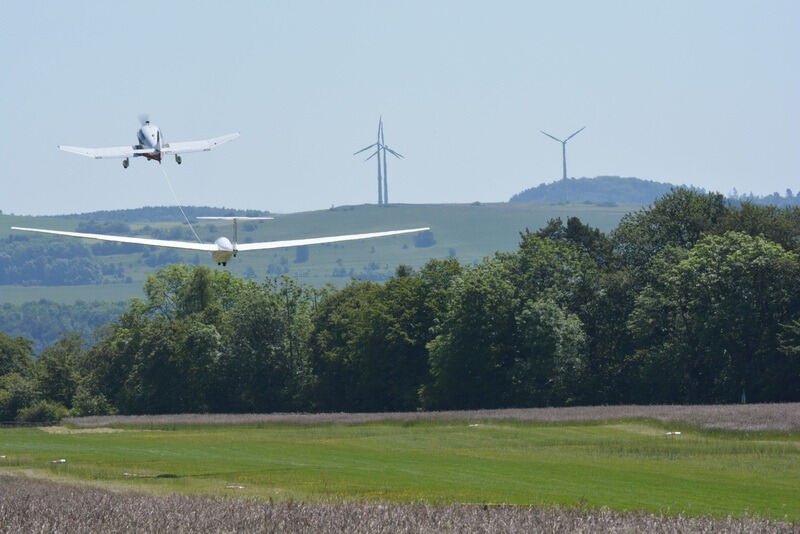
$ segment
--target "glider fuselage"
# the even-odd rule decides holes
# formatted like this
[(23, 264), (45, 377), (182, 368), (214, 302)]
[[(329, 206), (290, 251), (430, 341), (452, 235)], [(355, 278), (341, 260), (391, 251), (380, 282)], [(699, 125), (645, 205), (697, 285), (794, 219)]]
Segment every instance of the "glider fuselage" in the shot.
[(219, 265), (226, 265), (230, 258), (236, 254), (236, 246), (226, 237), (219, 237), (215, 242), (215, 244), (218, 248), (218, 250), (212, 252), (211, 254), (214, 261)]

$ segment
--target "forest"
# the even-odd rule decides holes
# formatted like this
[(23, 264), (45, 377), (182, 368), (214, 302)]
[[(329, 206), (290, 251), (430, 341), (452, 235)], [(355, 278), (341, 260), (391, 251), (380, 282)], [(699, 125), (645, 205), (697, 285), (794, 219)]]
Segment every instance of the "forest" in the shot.
[(288, 277), (268, 277), (262, 281), (238, 278), (225, 271), (183, 264), (171, 265), (148, 277), (142, 298), (127, 302), (119, 318), (100, 327), (90, 341), (75, 333), (60, 337), (35, 357), (31, 340), (0, 334), (0, 421), (51, 421), (67, 415), (177, 413), (185, 412), (394, 411), (610, 404), (781, 402), (800, 399), (800, 209), (727, 202), (722, 195), (675, 188), (652, 205), (626, 215), (608, 235), (574, 218), (554, 219), (541, 229), (521, 231), (518, 248), (466, 266), (454, 258), (431, 260), (418, 270), (402, 265), (383, 283), (355, 279), (341, 289), (307, 287)]

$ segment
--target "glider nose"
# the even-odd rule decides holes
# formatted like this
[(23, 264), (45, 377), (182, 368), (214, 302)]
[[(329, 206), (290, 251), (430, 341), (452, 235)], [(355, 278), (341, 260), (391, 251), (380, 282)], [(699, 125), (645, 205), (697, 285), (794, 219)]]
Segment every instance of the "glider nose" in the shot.
[(215, 243), (221, 251), (228, 251), (233, 252), (233, 246), (231, 242), (228, 238), (224, 237), (219, 237), (215, 242)]
[(216, 263), (225, 266), (227, 263), (234, 254), (234, 248), (230, 240), (225, 237), (220, 237), (214, 242), (218, 249), (217, 251), (212, 252), (212, 257)]

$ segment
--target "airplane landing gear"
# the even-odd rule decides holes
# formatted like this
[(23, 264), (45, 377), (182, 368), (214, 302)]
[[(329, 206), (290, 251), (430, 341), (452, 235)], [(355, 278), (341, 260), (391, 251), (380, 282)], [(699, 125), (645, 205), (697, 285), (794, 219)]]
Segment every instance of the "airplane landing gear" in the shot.
[(175, 157), (176, 162), (180, 165), (182, 163), (182, 159), (180, 155), (176, 154)]
[(126, 170), (129, 166), (129, 159), (127, 158), (125, 158), (122, 163), (123, 166)]

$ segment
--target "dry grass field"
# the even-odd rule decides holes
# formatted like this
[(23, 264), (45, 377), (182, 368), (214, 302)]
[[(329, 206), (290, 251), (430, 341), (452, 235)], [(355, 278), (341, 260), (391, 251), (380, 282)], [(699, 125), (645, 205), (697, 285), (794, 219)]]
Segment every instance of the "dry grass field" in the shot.
[(508, 506), (348, 503), (278, 503), (218, 498), (214, 499), (175, 495), (160, 497), (123, 493), (51, 483), (0, 473), (0, 533), (37, 532), (68, 533), (101, 532), (224, 532), (337, 533), (486, 532), (569, 533), (592, 532), (648, 532), (652, 533), (707, 532), (724, 533), (799, 532), (799, 525), (747, 517), (722, 519), (615, 512), (605, 509)]
[(131, 416), (103, 416), (65, 419), (64, 424), (87, 428), (114, 425), (131, 425), (136, 426), (230, 424), (353, 424), (386, 421), (486, 421), (509, 420), (522, 422), (551, 423), (590, 421), (606, 421), (624, 419), (650, 419), (668, 423), (680, 423), (707, 429), (746, 431), (800, 431), (800, 403), (768, 404), (714, 405), (638, 405), (541, 408), (431, 412), (377, 413), (270, 414), (182, 414)]

